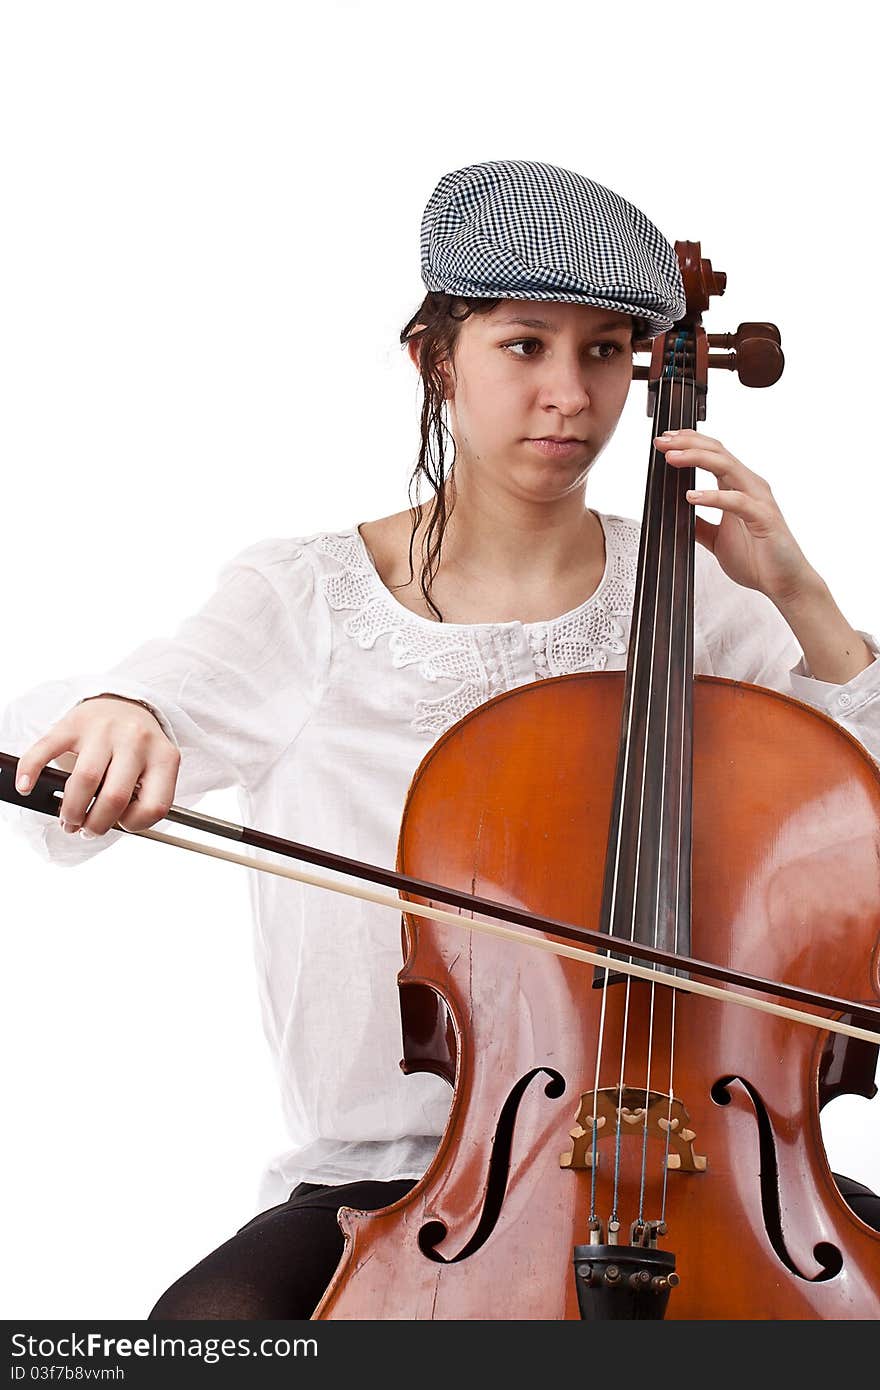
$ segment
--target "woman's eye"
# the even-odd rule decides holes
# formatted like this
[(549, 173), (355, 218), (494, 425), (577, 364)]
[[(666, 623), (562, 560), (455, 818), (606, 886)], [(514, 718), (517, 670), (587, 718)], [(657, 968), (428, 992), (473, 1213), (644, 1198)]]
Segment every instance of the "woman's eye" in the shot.
[[(528, 344), (535, 345), (539, 347), (542, 345), (537, 340), (533, 339), (526, 339), (524, 340), (520, 340), (504, 345), (507, 350), (518, 347), (524, 346)], [(535, 354), (528, 353), (523, 356), (530, 357)]]
[[(619, 343), (609, 341), (592, 345), (590, 351), (598, 354), (598, 360), (607, 361), (625, 350)], [(539, 340), (533, 339), (524, 339), (503, 345), (509, 351), (515, 348), (531, 345), (541, 347)], [(519, 355), (527, 360), (537, 354), (530, 352), (521, 354), (516, 353), (512, 355)]]

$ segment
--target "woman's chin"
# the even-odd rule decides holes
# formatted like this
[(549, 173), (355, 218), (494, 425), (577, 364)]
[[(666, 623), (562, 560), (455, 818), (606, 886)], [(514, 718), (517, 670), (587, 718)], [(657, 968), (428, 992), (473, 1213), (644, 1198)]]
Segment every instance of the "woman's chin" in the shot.
[(586, 483), (586, 473), (581, 472), (565, 477), (561, 476), (562, 470), (556, 469), (552, 475), (546, 474), (519, 479), (514, 485), (514, 493), (518, 499), (527, 502), (550, 505), (563, 502), (571, 498), (573, 494), (583, 493)]

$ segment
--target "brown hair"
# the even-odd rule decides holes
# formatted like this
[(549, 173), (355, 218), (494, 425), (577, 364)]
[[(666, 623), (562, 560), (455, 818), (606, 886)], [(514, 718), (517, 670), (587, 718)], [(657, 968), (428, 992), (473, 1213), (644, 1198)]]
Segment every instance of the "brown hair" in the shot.
[[(431, 507), (422, 541), (420, 589), (430, 609), (442, 620), (442, 614), (431, 598), (431, 587), (439, 567), (443, 535), (454, 505), (454, 484), (455, 442), (443, 419), (446, 388), (440, 365), (444, 360), (454, 367), (454, 354), (462, 324), (472, 313), (487, 314), (500, 302), (499, 298), (467, 298), (430, 291), (400, 334), (401, 345), (419, 342), (419, 369), (423, 390), (420, 426), (421, 439), (418, 460), (408, 484), (412, 525), (409, 548), (409, 583), (414, 579), (413, 552), (415, 538), (426, 504)], [(435, 492), (430, 504), (420, 502), (420, 486), (423, 478)], [(444, 448), (444, 433), (452, 443), (452, 457), (447, 467)]]

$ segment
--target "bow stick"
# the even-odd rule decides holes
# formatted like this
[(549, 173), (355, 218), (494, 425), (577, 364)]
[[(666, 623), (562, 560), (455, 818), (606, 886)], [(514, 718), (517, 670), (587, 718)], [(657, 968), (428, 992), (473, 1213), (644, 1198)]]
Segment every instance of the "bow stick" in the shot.
[[(131, 831), (117, 822), (114, 828), (131, 837), (150, 839), (389, 907), (412, 916), (420, 916), (530, 946), (669, 987), (739, 1005), (868, 1042), (880, 1044), (880, 1008), (748, 974), (583, 927), (298, 843), (226, 820), (172, 805), (163, 819), (310, 864), (489, 917), (493, 921), (483, 922), (401, 897), (367, 890), (150, 830)], [(13, 781), (18, 758), (0, 751), (0, 799), (28, 810), (57, 817), (68, 773), (51, 767), (44, 768), (27, 797), (17, 792)], [(873, 1025), (873, 1030), (741, 994), (743, 988), (850, 1015)], [(609, 966), (609, 943), (613, 940), (615, 953), (625, 948), (627, 956), (702, 977), (696, 981), (615, 956)], [(702, 982), (705, 977), (736, 986), (735, 990), (724, 990)], [(548, 932), (564, 941), (552, 941), (529, 932)], [(497, 922), (513, 923), (529, 931), (518, 931)]]

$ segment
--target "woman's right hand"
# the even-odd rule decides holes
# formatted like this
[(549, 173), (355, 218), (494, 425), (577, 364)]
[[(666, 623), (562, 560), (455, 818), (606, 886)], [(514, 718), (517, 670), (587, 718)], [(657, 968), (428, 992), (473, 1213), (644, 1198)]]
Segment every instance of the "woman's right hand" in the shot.
[(164, 733), (157, 719), (143, 706), (124, 697), (108, 695), (89, 698), (73, 708), (19, 757), (15, 784), (25, 774), (33, 787), (42, 769), (54, 758), (69, 772), (58, 817), (64, 830), (72, 833), (83, 827), (86, 838), (103, 835), (118, 822), (130, 831), (147, 829), (165, 816), (173, 802), (181, 755)]

